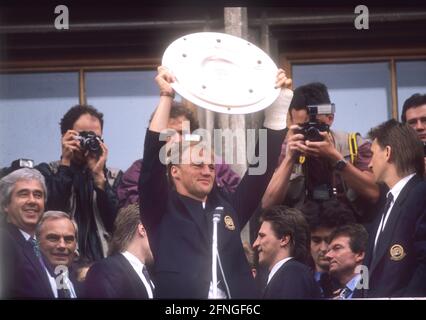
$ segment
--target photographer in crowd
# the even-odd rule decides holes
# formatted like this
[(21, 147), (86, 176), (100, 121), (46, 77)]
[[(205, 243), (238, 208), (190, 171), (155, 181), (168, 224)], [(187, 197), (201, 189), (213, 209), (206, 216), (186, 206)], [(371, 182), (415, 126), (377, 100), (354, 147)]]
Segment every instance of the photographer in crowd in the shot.
[(289, 122), (290, 126), (284, 143), (279, 165), (262, 200), (262, 207), (266, 208), (283, 203), (290, 206), (300, 208), (306, 200), (323, 201), (335, 198), (347, 203), (358, 216), (358, 219), (368, 219), (364, 207), (369, 204), (376, 203), (379, 197), (379, 188), (367, 166), (371, 156), (370, 148), (371, 142), (363, 141), (359, 134), (353, 134), (331, 130), (330, 128), (334, 120), (334, 105), (330, 101), (326, 86), (321, 83), (310, 83), (296, 89), (289, 108)]
[(62, 155), (59, 161), (41, 164), (36, 167), (45, 177), (49, 195), (46, 210), (57, 210), (67, 212), (76, 222), (79, 230), (78, 237), (78, 248), (80, 256), (80, 261), (96, 261), (106, 257), (108, 248), (107, 243), (108, 236), (112, 229), (117, 210), (118, 202), (113, 186), (120, 172), (114, 172), (106, 167), (108, 152), (106, 144), (102, 141), (103, 115), (91, 106), (75, 105), (65, 114), (60, 123), (62, 138)]

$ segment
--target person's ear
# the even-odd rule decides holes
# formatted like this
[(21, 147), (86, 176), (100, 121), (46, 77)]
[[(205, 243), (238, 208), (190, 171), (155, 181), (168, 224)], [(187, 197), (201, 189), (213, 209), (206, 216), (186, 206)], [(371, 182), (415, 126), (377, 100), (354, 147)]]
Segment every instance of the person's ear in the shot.
[(146, 237), (146, 231), (142, 223), (139, 223), (137, 229), (138, 234), (142, 237)]
[(365, 255), (365, 252), (359, 252), (361, 253), (356, 253), (355, 256), (355, 260), (357, 263), (361, 263), (364, 259)]
[(290, 241), (290, 235), (286, 235), (282, 237), (280, 241), (280, 247), (285, 247)]
[(390, 159), (392, 154), (392, 150), (391, 146), (386, 146), (384, 152), (385, 150), (385, 157), (388, 162), (389, 162)]
[(176, 179), (179, 179), (180, 175), (180, 168), (178, 166), (174, 165), (172, 165), (170, 169), (171, 176)]

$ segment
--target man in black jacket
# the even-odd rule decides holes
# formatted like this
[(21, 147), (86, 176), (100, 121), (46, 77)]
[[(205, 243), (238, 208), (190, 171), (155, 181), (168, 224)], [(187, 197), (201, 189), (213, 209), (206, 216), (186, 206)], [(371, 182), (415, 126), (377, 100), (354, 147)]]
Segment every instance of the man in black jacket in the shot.
[(320, 289), (313, 277), (313, 273), (305, 264), (309, 255), (309, 227), (303, 215), (298, 209), (290, 208), (283, 206), (274, 206), (262, 213), (261, 219), (262, 223), (256, 240), (253, 245), (254, 249), (259, 253), (259, 264), (266, 267), (269, 271), (266, 288), (263, 290), (262, 298), (267, 299), (313, 299), (320, 298)]
[(373, 141), (372, 148), (373, 155), (370, 166), (377, 182), (384, 182), (389, 189), (386, 195), (386, 202), (373, 224), (366, 259), (370, 276), (368, 297), (411, 297), (426, 296), (426, 183), (423, 178), (424, 174), (423, 144), (418, 138), (415, 131), (406, 124), (402, 124), (392, 119), (371, 130), (369, 134)]
[[(284, 121), (278, 121), (282, 127), (274, 127), (275, 130), (267, 130), (267, 155), (267, 166), (266, 173), (262, 175), (245, 175), (234, 193), (229, 195), (215, 185), (215, 167), (210, 156), (196, 145), (191, 145), (179, 154), (181, 160), (192, 154), (200, 158), (189, 157), (189, 162), (184, 163), (180, 161), (169, 163), (167, 168), (159, 159), (159, 154), (166, 142), (159, 140), (161, 132), (167, 128), (174, 93), (170, 84), (174, 79), (167, 69), (160, 67), (156, 80), (160, 88), (160, 102), (155, 112), (146, 135), (142, 169), (139, 182), (141, 218), (148, 232), (155, 261), (154, 271), (156, 282), (156, 294), (158, 298), (188, 298), (207, 299), (215, 288), (211, 285), (212, 275), (211, 247), (212, 213), (216, 207), (224, 207), (224, 212), (218, 226), (218, 247), (223, 273), (218, 270), (219, 290), (220, 296), (230, 298), (253, 298), (257, 296), (255, 285), (241, 242), (240, 232), (258, 205), (275, 167), (283, 137)], [(287, 79), (283, 71), (278, 74), (277, 85), (282, 86)], [(286, 110), (287, 105), (275, 106)], [(268, 124), (270, 117), (266, 117), (265, 128)]]
[(118, 204), (117, 197), (113, 189), (114, 183), (119, 174), (107, 168), (106, 163), (108, 155), (107, 147), (101, 138), (103, 127), (103, 114), (90, 106), (75, 105), (65, 114), (60, 123), (62, 138), (62, 155), (59, 161), (41, 164), (35, 167), (45, 176), (49, 195), (46, 207), (47, 210), (57, 210), (67, 212), (76, 222), (79, 229), (78, 242), (78, 248), (80, 255), (80, 259), (88, 261), (97, 261), (107, 256), (107, 241), (116, 215)]
[(117, 299), (149, 299), (154, 297), (154, 285), (148, 272), (147, 267), (152, 265), (153, 259), (146, 231), (140, 220), (139, 205), (132, 204), (120, 209), (114, 224), (114, 232), (110, 247), (109, 257), (94, 264), (89, 270), (85, 280), (86, 294), (86, 298)]

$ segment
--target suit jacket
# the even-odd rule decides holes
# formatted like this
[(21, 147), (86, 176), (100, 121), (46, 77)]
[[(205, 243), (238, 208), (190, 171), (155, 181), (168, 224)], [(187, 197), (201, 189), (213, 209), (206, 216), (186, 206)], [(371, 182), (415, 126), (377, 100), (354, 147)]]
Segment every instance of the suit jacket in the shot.
[(118, 253), (96, 263), (89, 269), (85, 281), (85, 297), (89, 298), (114, 299), (148, 299), (148, 293), (143, 283), (129, 262), (122, 254)]
[[(224, 207), (224, 213), (218, 226), (218, 249), (226, 278), (232, 298), (254, 298), (259, 296), (241, 243), (240, 232), (258, 205), (275, 168), (283, 137), (282, 131), (268, 130), (267, 149), (267, 169), (265, 175), (245, 175), (234, 193), (229, 194), (215, 185), (208, 196), (205, 211), (200, 202), (179, 194), (169, 186), (166, 174), (166, 167), (159, 161), (159, 152), (165, 143), (159, 140), (159, 134), (148, 130), (146, 134), (142, 169), (139, 182), (141, 217), (147, 230), (155, 262), (156, 293), (158, 298), (180, 298), (207, 299), (211, 277), (211, 245), (212, 211), (218, 206)], [(218, 267), (218, 278), (224, 283)]]
[(400, 193), (393, 206), (384, 230), (380, 236), (374, 256), (373, 255), (375, 233), (380, 223), (381, 215), (379, 215), (374, 223), (365, 261), (369, 269), (369, 284), (368, 297), (403, 297), (426, 296), (426, 183), (422, 177), (416, 175), (410, 179)]
[(311, 270), (305, 265), (293, 259), (291, 259), (283, 264), (277, 271), (267, 285), (264, 291), (263, 296), (264, 299), (319, 299), (321, 295), (320, 289), (313, 277)]
[(24, 237), (17, 227), (7, 222), (1, 229), (1, 234), (2, 254), (1, 263), (4, 268), (3, 273), (4, 284), (3, 293), (5, 298), (22, 298), (53, 299), (54, 297), (47, 275), (42, 265), (36, 255), (32, 246)]

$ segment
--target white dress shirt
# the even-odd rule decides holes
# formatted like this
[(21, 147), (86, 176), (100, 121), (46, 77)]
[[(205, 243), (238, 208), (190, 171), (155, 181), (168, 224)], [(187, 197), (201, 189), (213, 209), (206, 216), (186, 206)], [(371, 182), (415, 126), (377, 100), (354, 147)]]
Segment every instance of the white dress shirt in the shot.
[[(136, 272), (143, 283), (148, 293), (148, 295), (149, 299), (153, 299), (153, 292), (150, 285), (149, 285), (148, 281), (142, 272), (143, 267), (145, 266), (136, 256), (131, 253), (127, 251), (121, 253), (128, 261)], [(151, 280), (151, 284), (154, 289), (155, 287)]]
[(415, 176), (415, 172), (403, 178), (396, 183), (392, 189), (391, 188), (387, 194), (387, 198), (390, 192), (393, 196), (393, 200), (390, 205), (388, 211), (387, 211), (383, 220), (379, 225), (378, 229), (377, 230), (374, 244), (374, 248), (377, 244), (378, 239), (381, 233), (384, 229), (388, 220), (391, 211), (399, 195), (403, 188), (404, 188), (411, 178)]
[(18, 229), (24, 237), (27, 242), (31, 236), (29, 234), (22, 230), (18, 228)]
[(58, 298), (58, 294), (57, 290), (58, 288), (57, 286), (59, 282), (59, 284), (63, 284), (69, 289), (71, 298), (77, 298), (77, 296), (73, 285), (69, 278), (68, 273), (68, 271), (62, 271), (64, 272), (58, 274), (57, 278), (52, 277), (45, 266), (43, 266), (49, 280), (50, 285), (55, 298)]
[(270, 281), (276, 272), (279, 270), (282, 265), (294, 257), (288, 257), (279, 261), (274, 265), (269, 274), (267, 283), (268, 285)]

